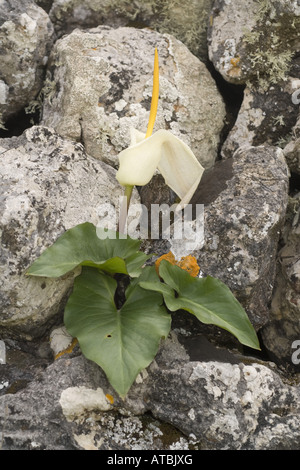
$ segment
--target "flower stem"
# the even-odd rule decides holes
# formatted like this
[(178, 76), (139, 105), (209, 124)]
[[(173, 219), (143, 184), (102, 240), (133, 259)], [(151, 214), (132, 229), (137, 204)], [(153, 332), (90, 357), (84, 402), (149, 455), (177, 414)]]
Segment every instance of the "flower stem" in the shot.
[[(159, 65), (157, 48), (155, 48), (154, 63), (153, 80), (153, 84), (151, 104), (150, 112), (147, 130), (145, 138), (149, 137), (152, 134), (157, 112), (158, 105), (159, 91)], [(133, 186), (126, 184), (123, 199), (120, 210), (120, 214), (118, 228), (118, 233), (124, 233), (127, 218)]]
[(153, 84), (152, 95), (150, 113), (147, 130), (145, 138), (149, 137), (152, 134), (155, 121), (157, 112), (158, 105), (159, 91), (159, 65), (157, 48), (155, 48), (154, 64), (153, 79)]
[(119, 224), (118, 228), (118, 232), (123, 233), (124, 233), (130, 202), (131, 197), (133, 189), (133, 186), (127, 185), (126, 184), (123, 199), (120, 210)]

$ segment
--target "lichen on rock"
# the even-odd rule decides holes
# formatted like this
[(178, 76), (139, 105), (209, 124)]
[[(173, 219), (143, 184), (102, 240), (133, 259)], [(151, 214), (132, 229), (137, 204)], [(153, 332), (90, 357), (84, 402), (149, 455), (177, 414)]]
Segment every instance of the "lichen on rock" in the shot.
[[(81, 144), (63, 139), (52, 129), (41, 126), (34, 126), (26, 131), (21, 137), (9, 139), (0, 139), (0, 148), (2, 171), (0, 228), (2, 248), (0, 258), (2, 269), (0, 305), (1, 309), (0, 328), (3, 335), (5, 330), (29, 339), (39, 336), (51, 326), (51, 318), (57, 316), (63, 307), (71, 288), (76, 271), (72, 272), (63, 279), (33, 278), (25, 275), (25, 271), (47, 246), (51, 245), (65, 230), (83, 222), (89, 221), (97, 225), (101, 219), (100, 204), (113, 203), (117, 206), (123, 193), (122, 189), (115, 179), (115, 171), (109, 166), (87, 155)], [(139, 202), (136, 191), (132, 201)]]
[(157, 47), (160, 59), (160, 98), (154, 131), (158, 129), (168, 129), (190, 146), (200, 163), (207, 168), (213, 165), (217, 157), (220, 132), (224, 125), (225, 107), (214, 81), (203, 63), (189, 52), (181, 42), (169, 35), (163, 35), (153, 31), (125, 27), (114, 29), (104, 26), (85, 31), (74, 30), (71, 34), (57, 41), (51, 55), (48, 67), (52, 74), (51, 80), (56, 83), (56, 93), (51, 98), (51, 102), (45, 100), (42, 120), (45, 125), (55, 128), (62, 136), (83, 142), (88, 153), (94, 157), (102, 160), (116, 168), (118, 164), (117, 154), (130, 144), (130, 128), (134, 127), (142, 132), (146, 132), (152, 91), (153, 50)]
[[(0, 96), (0, 151), (1, 166), (0, 223), (1, 252), (0, 309), (1, 362), (0, 367), (0, 450), (177, 450), (299, 450), (300, 442), (299, 316), (300, 312), (299, 230), (300, 212), (300, 148), (299, 113), (300, 85), (299, 0), (194, 0), (184, 3), (179, 0), (102, 0), (23, 0), (0, 0), (0, 33), (1, 47)], [(160, 99), (155, 129), (167, 129), (187, 143), (206, 170), (191, 202), (194, 213), (190, 224), (197, 236), (192, 249), (188, 237), (178, 240), (160, 238), (143, 240), (143, 249), (188, 269), (193, 274), (221, 278), (244, 307), (260, 338), (261, 352), (245, 349), (231, 334), (212, 325), (204, 325), (188, 312), (172, 312), (172, 332), (161, 344), (154, 361), (140, 372), (124, 400), (117, 396), (101, 368), (83, 356), (78, 342), (62, 328), (64, 307), (78, 271), (58, 279), (31, 278), (23, 274), (40, 253), (69, 228), (88, 220), (96, 225), (101, 217), (99, 206), (117, 209), (123, 190), (115, 179), (119, 152), (130, 145), (130, 127), (146, 131), (152, 91), (153, 49), (158, 47), (160, 71)], [(152, 204), (174, 204), (176, 197), (157, 172), (147, 186), (133, 190), (132, 202), (150, 209)], [(197, 204), (202, 206), (201, 214), (194, 210)]]
[(30, 0), (25, 0), (21, 2), (14, 0), (1, 2), (0, 9), (0, 28), (1, 50), (0, 55), (1, 59), (0, 84), (0, 112), (3, 125), (10, 118), (14, 116), (28, 105), (35, 99), (43, 85), (43, 80), (49, 54), (55, 38), (53, 25), (45, 11)]
[[(211, 24), (208, 34), (209, 40), (209, 55), (218, 71), (230, 82), (237, 83), (255, 82), (263, 89), (274, 83), (277, 83), (285, 79), (292, 64), (292, 59), (297, 50), (298, 33), (300, 22), (300, 9), (296, 2), (280, 2), (276, 0), (252, 0), (246, 3), (242, 0), (230, 1), (219, 0), (214, 3)], [(236, 65), (232, 60), (236, 58), (240, 59)]]

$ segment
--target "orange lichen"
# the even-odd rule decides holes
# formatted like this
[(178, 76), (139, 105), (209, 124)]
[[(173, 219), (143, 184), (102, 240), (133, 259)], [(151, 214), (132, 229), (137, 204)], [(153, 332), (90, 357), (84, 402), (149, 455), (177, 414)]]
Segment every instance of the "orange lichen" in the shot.
[(165, 254), (158, 258), (155, 262), (155, 268), (158, 275), (159, 273), (159, 266), (162, 260), (166, 260), (167, 261), (173, 265), (177, 264), (176, 263), (176, 261), (175, 257), (171, 251), (166, 254)]
[(67, 353), (71, 353), (76, 345), (78, 341), (75, 337), (67, 348), (61, 351), (55, 355), (55, 360), (56, 360), (63, 355)]
[(239, 65), (241, 59), (239, 58), (241, 57), (234, 57), (230, 59), (230, 63), (232, 66), (227, 72), (230, 77), (235, 78), (240, 77), (242, 71)]
[(188, 272), (191, 276), (196, 277), (197, 277), (200, 270), (200, 267), (198, 266), (196, 258), (190, 255), (181, 258), (180, 262), (176, 260), (175, 257), (172, 252), (168, 252), (168, 253), (163, 255), (156, 260), (155, 265), (156, 271), (159, 275), (159, 266), (162, 260), (165, 260), (169, 262), (173, 265), (177, 265), (178, 266), (182, 269)]
[(232, 66), (233, 65), (235, 67), (237, 67), (240, 61), (240, 57), (234, 57), (236, 58), (231, 58), (230, 62)]
[(200, 269), (200, 267), (198, 266), (196, 258), (190, 255), (189, 255), (185, 257), (182, 257), (180, 261), (176, 262), (177, 265), (182, 269), (186, 270), (191, 276), (196, 277), (198, 276)]
[(114, 399), (112, 395), (108, 394), (105, 395), (107, 400), (112, 404), (114, 403)]

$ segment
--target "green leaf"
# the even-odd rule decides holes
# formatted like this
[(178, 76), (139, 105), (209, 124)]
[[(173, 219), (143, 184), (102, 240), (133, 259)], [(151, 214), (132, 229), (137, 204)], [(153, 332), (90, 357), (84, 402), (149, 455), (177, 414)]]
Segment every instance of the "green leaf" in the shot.
[[(155, 266), (151, 265), (153, 266), (146, 266), (143, 268), (141, 273), (139, 277), (134, 278), (130, 283), (126, 290), (126, 298), (128, 298), (130, 294), (131, 290), (135, 289), (137, 285), (139, 285), (143, 282), (154, 282), (158, 280), (159, 282), (159, 279), (155, 269)], [(163, 298), (161, 295), (161, 301), (163, 304)], [(154, 289), (153, 288), (154, 291), (159, 292), (158, 290)]]
[(141, 273), (143, 271), (141, 268), (145, 263), (145, 262), (153, 256), (152, 254), (148, 255), (142, 252), (138, 252), (126, 258), (126, 265), (128, 273), (131, 277), (138, 277)]
[(226, 285), (219, 280), (209, 276), (203, 278), (193, 277), (187, 272), (177, 266), (171, 264), (164, 260), (160, 263), (159, 273), (165, 284), (158, 282), (140, 282), (140, 287), (159, 292), (163, 295), (167, 308), (171, 311), (175, 311), (181, 309), (185, 310), (196, 316), (203, 323), (216, 325), (230, 332), (243, 344), (255, 349), (260, 349), (259, 342), (255, 331), (244, 309)]
[[(104, 370), (110, 383), (121, 397), (124, 398), (139, 372), (150, 364), (158, 351), (160, 340), (168, 335), (171, 325), (171, 317), (163, 305), (163, 297), (158, 293), (146, 291), (133, 281), (135, 285), (126, 291), (127, 298), (120, 311), (115, 307), (114, 297), (117, 284), (114, 279), (102, 272), (92, 268), (84, 267), (81, 274), (75, 279), (73, 292), (69, 298), (65, 310), (64, 319), (66, 328), (72, 336), (77, 338), (83, 354), (89, 359), (95, 362)], [(143, 277), (152, 276), (152, 270), (147, 268)]]
[(98, 230), (92, 223), (83, 223), (68, 230), (57, 239), (55, 243), (44, 251), (41, 255), (31, 266), (27, 271), (26, 275), (48, 277), (60, 277), (80, 265), (94, 267), (105, 271), (111, 274), (118, 273), (128, 274), (133, 277), (138, 276), (144, 263), (151, 255), (148, 256), (138, 251), (141, 241), (129, 238), (118, 238), (118, 232), (108, 231), (107, 237), (103, 239), (99, 238)]

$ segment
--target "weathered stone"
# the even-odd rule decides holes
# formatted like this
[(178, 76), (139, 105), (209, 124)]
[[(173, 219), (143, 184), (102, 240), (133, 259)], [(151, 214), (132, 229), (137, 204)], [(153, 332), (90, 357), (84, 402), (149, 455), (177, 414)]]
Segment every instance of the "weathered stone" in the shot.
[[(201, 449), (232, 449), (237, 450), (258, 449), (298, 449), (300, 436), (299, 431), (300, 414), (299, 403), (299, 388), (283, 384), (279, 375), (266, 364), (233, 355), (229, 363), (228, 358), (223, 361), (211, 359), (206, 361), (189, 362), (181, 360), (177, 351), (176, 362), (166, 361), (168, 353), (163, 351), (164, 355), (157, 356), (146, 394), (148, 404), (154, 416), (160, 419), (167, 420), (186, 434), (194, 434)], [(169, 349), (169, 358), (174, 357)], [(269, 439), (264, 438), (266, 432)]]
[[(87, 360), (76, 352), (71, 355), (67, 354), (56, 361), (43, 372), (39, 371), (37, 375), (26, 388), (17, 393), (13, 392), (13, 383), (7, 383), (8, 393), (0, 398), (0, 450), (74, 450), (110, 450), (114, 449), (137, 450), (172, 448), (172, 444), (188, 449), (189, 438), (185, 437), (182, 433), (166, 423), (161, 423), (149, 416), (142, 417), (136, 416), (121, 402), (120, 406), (116, 406), (111, 394), (115, 395), (100, 368), (95, 364)], [(167, 431), (167, 446), (163, 439), (163, 431), (160, 426)]]
[(6, 355), (5, 363), (1, 363), (0, 376), (0, 395), (10, 394), (14, 394), (23, 389), (30, 383), (35, 380), (36, 380), (40, 373), (43, 372), (48, 365), (50, 360), (53, 360), (49, 345), (47, 340), (41, 339), (38, 345), (25, 342), (21, 342), (8, 338), (2, 341)]
[(75, 28), (90, 28), (103, 24), (114, 27), (126, 26), (147, 27), (163, 33), (168, 33), (173, 35), (187, 46), (192, 53), (202, 59), (207, 59), (207, 43), (206, 38), (208, 17), (213, 0), (190, 0), (188, 9), (180, 0), (168, 0), (162, 2), (158, 0), (147, 0), (131, 2), (127, 0), (105, 0), (100, 3), (96, 0), (87, 0), (83, 3), (79, 0), (54, 0), (49, 15), (59, 36), (70, 32)]
[[(190, 361), (189, 356), (174, 332), (164, 343), (152, 364), (140, 374), (125, 400), (121, 400), (110, 386), (101, 369), (95, 364), (85, 359), (78, 349), (71, 354), (66, 354), (50, 365), (24, 389), (14, 394), (8, 393), (0, 398), (1, 450), (109, 450), (208, 449), (237, 450), (298, 449), (300, 442), (300, 411), (299, 404), (300, 392), (299, 385), (284, 383), (274, 365), (236, 354), (211, 345), (208, 356), (202, 360)], [(170, 423), (167, 440), (162, 430)]]
[[(23, 449), (32, 450), (36, 449), (65, 450), (78, 448), (72, 432), (72, 424), (64, 417), (60, 401), (62, 391), (77, 384), (91, 389), (95, 387), (95, 379), (97, 381), (97, 369), (90, 363), (79, 358), (75, 368), (67, 361), (61, 361), (58, 368), (56, 363), (46, 369), (46, 373), (40, 375), (39, 380), (33, 381), (24, 389), (15, 394), (8, 394), (1, 397), (0, 414), (1, 443), (2, 449)], [(22, 414), (22, 423), (20, 427), (20, 414)]]
[(130, 144), (130, 126), (146, 133), (152, 92), (152, 83), (154, 48), (157, 47), (160, 59), (160, 97), (156, 122), (154, 130), (167, 128), (189, 145), (202, 165), (207, 168), (212, 166), (217, 156), (219, 137), (225, 115), (224, 104), (215, 84), (204, 64), (191, 54), (185, 46), (173, 37), (148, 30), (139, 30), (132, 28), (117, 28), (100, 27), (87, 31), (74, 30), (71, 34), (57, 41), (51, 55), (50, 63), (51, 79), (54, 88), (44, 103), (42, 122), (48, 126), (54, 127), (62, 136), (82, 141), (88, 153), (116, 167), (118, 166), (118, 153)]
[(0, 56), (1, 60), (0, 81), (0, 124), (4, 125), (8, 118), (12, 117), (25, 107), (35, 100), (43, 84), (44, 76), (48, 58), (54, 39), (54, 30), (51, 22), (46, 12), (34, 2), (30, 0), (25, 0), (21, 2), (17, 0), (2, 0), (0, 7), (0, 39), (1, 45)]
[[(177, 0), (116, 1), (46, 0), (26, 1), (0, 0), (0, 29), (2, 68), (0, 74), (0, 126), (27, 106), (34, 110), (44, 97), (43, 122), (56, 128), (34, 127), (19, 137), (0, 140), (1, 175), (0, 206), (1, 269), (0, 294), (0, 448), (5, 450), (44, 449), (48, 450), (231, 449), (280, 450), (300, 449), (299, 369), (300, 349), (299, 195), (291, 194), (288, 207), (288, 167), (294, 179), (300, 173), (299, 116), (296, 123), (300, 94), (299, 1), (277, 0), (215, 0), (211, 16), (212, 0), (190, 1), (188, 6)], [(26, 278), (23, 273), (33, 260), (68, 228), (86, 220), (98, 223), (100, 203), (117, 206), (122, 190), (114, 179), (118, 152), (129, 144), (129, 127), (146, 130), (152, 90), (153, 54), (157, 45), (160, 59), (160, 99), (156, 128), (168, 128), (190, 146), (206, 170), (192, 203), (204, 203), (204, 236), (192, 250), (201, 267), (200, 275), (211, 274), (225, 282), (244, 306), (259, 335), (263, 349), (278, 366), (238, 352), (244, 350), (230, 333), (202, 323), (186, 312), (173, 313), (173, 331), (150, 366), (140, 373), (124, 402), (117, 396), (100, 368), (82, 356), (78, 344), (71, 353), (60, 354), (73, 338), (58, 335), (64, 305), (76, 273), (59, 280)], [(211, 62), (225, 80), (233, 103), (235, 84), (246, 85), (240, 114), (222, 149), (223, 160), (215, 163), (225, 116), (224, 103), (209, 73), (199, 59), (207, 61), (206, 25)], [(175, 197), (158, 174), (139, 192), (145, 205), (173, 203)], [(171, 250), (190, 254), (189, 240), (170, 241), (164, 240), (145, 240), (146, 250), (160, 254)], [(61, 38), (54, 47), (43, 91), (39, 94), (55, 32)], [(94, 30), (80, 31), (73, 28), (85, 29), (101, 25)], [(36, 4), (50, 11), (50, 18)], [(132, 202), (140, 202), (136, 192)]]
[[(239, 148), (231, 158), (217, 163), (214, 168), (205, 173), (190, 204), (204, 204), (204, 216), (203, 221), (195, 219), (193, 229), (199, 224), (198, 231), (194, 233), (194, 239), (174, 239), (154, 241), (149, 250), (160, 255), (171, 250), (177, 259), (190, 253), (197, 258), (202, 274), (219, 278), (232, 290), (246, 309), (254, 326), (258, 329), (268, 322), (269, 309), (276, 268), (276, 258), (280, 231), (284, 223), (288, 199), (289, 172), (281, 149), (269, 146)], [(199, 245), (196, 236), (203, 228), (203, 238), (199, 237)]]
[[(29, 129), (19, 138), (0, 139), (1, 174), (2, 173), (0, 222), (2, 247), (0, 257), (1, 265), (0, 328), (28, 338), (39, 335), (51, 325), (51, 319), (62, 309), (77, 270), (62, 279), (35, 278), (24, 275), (25, 271), (44, 249), (49, 246), (67, 229), (84, 222), (91, 222), (96, 225), (101, 222), (102, 213), (101, 204), (109, 203), (118, 207), (123, 190), (115, 178), (115, 170), (100, 161), (87, 156), (81, 144), (63, 139), (51, 129), (37, 126)], [(136, 191), (132, 202), (139, 201)]]
[(290, 200), (288, 215), (288, 221), (285, 228), (285, 235), (282, 241), (283, 246), (278, 254), (278, 264), (274, 290), (271, 307), (270, 319), (268, 323), (262, 330), (262, 337), (264, 345), (271, 358), (277, 363), (292, 370), (300, 370), (300, 364), (297, 358), (293, 361), (293, 353), (295, 353), (293, 346), (294, 342), (300, 341), (300, 261), (299, 257), (300, 249), (300, 193)]
[[(290, 170), (294, 173), (300, 175), (300, 115), (292, 131), (292, 137), (283, 149), (285, 157), (289, 166)], [(300, 103), (300, 79), (299, 82), (299, 101), (295, 101), (295, 105)]]
[(216, 0), (212, 9), (210, 26), (208, 32), (209, 56), (215, 67), (227, 81), (234, 83), (245, 83), (249, 81), (254, 81), (264, 88), (270, 84), (279, 82), (286, 77), (291, 66), (293, 55), (300, 49), (299, 45), (300, 7), (298, 2), (271, 0), (251, 0), (246, 3), (242, 0), (233, 1), (223, 0)]
[(54, 358), (61, 354), (61, 353), (69, 348), (72, 348), (72, 342), (73, 338), (69, 335), (65, 327), (66, 326), (60, 326), (62, 327), (55, 328), (51, 331), (50, 338), (50, 345), (53, 355)]
[[(287, 80), (270, 86), (269, 88), (263, 91), (259, 90), (255, 87), (246, 87), (242, 104), (235, 123), (222, 147), (222, 157), (230, 157), (235, 150), (240, 147), (246, 145), (259, 145), (266, 144), (277, 145), (283, 148), (290, 139), (298, 114), (298, 107), (293, 101), (293, 94), (298, 87), (300, 88), (300, 80), (288, 76)], [(295, 168), (291, 161), (295, 160), (290, 156), (288, 162), (291, 160), (290, 169)], [(294, 150), (291, 149), (286, 152), (292, 154)]]

